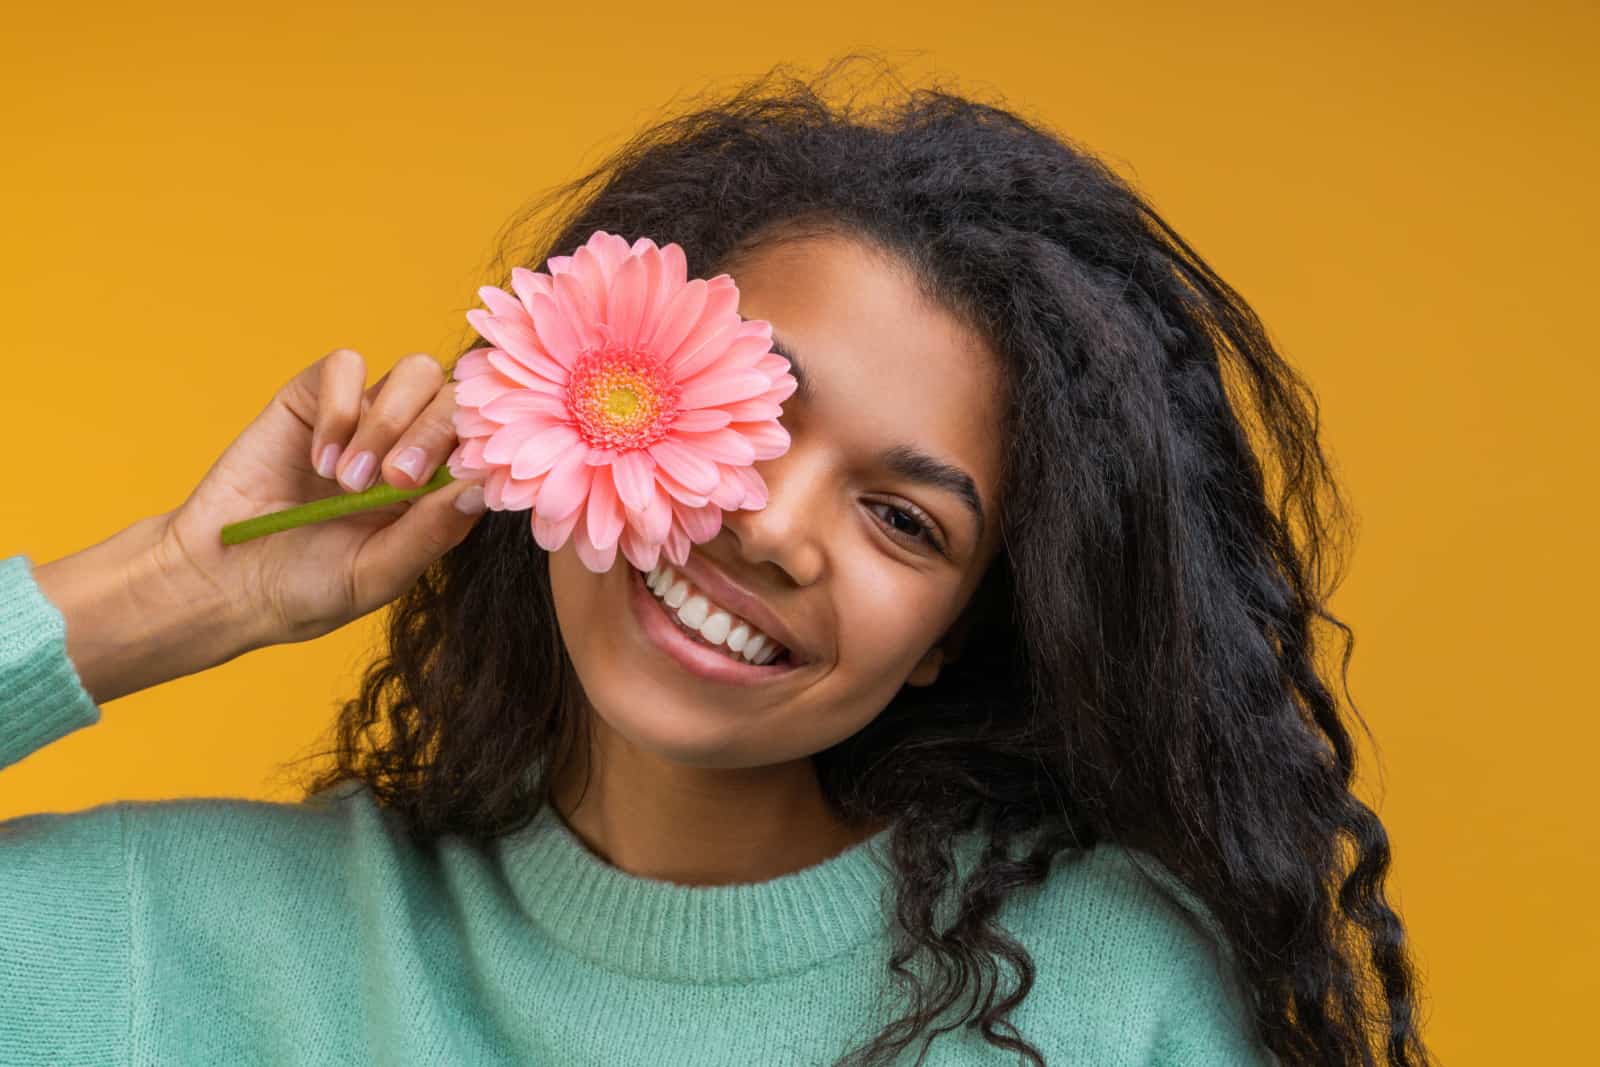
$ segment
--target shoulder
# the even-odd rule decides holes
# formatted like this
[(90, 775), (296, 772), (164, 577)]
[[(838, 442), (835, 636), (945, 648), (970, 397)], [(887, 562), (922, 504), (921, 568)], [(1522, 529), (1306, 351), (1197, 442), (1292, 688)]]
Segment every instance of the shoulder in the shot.
[(1047, 1027), (1082, 1012), (1143, 1045), (1145, 1052), (1132, 1062), (1265, 1064), (1272, 1062), (1256, 1044), (1250, 994), (1236, 967), (1233, 952), (1209, 910), (1191, 890), (1149, 853), (1106, 841), (1087, 849), (1071, 849), (1057, 856), (1045, 884), (1012, 894), (999, 920), (1027, 948), (1036, 968), (1034, 993), (1039, 993), (1040, 1022)]

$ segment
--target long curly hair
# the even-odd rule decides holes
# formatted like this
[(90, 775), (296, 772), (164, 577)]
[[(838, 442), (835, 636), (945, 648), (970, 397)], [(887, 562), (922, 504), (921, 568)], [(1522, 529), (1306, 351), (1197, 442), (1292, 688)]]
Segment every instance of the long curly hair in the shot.
[[(896, 946), (889, 969), (912, 990), (912, 1009), (839, 1064), (886, 1064), (922, 1035), (923, 1057), (941, 1014), (971, 996), (966, 1016), (990, 1044), (1044, 1060), (1005, 1017), (1026, 998), (1036, 975), (1029, 953), (993, 920), (1007, 895), (1045, 880), (1057, 854), (1111, 840), (1157, 859), (1204, 904), (1249, 987), (1261, 1041), (1286, 1064), (1367, 1064), (1426, 1065), (1403, 926), (1383, 895), (1391, 848), (1381, 820), (1351, 792), (1356, 759), (1314, 623), (1339, 630), (1344, 695), (1354, 633), (1326, 609), (1349, 516), (1320, 443), (1316, 399), (1271, 343), (1256, 314), (1127, 183), (1080, 145), (1013, 111), (938, 86), (908, 90), (891, 70), (835, 100), (829, 90), (865, 57), (850, 53), (808, 80), (785, 66), (653, 123), (584, 175), (536, 199), (497, 236), (495, 277), (573, 250), (597, 229), (681, 244), (695, 275), (708, 275), (764, 243), (805, 231), (845, 233), (899, 255), (925, 289), (982, 336), (1002, 359), (1006, 408), (1002, 545), (959, 621), (966, 644), (931, 687), (906, 687), (862, 730), (813, 757), (828, 804), (849, 823), (892, 816)], [(386, 645), (333, 725), (332, 765), (307, 785), (308, 795), (359, 780), (421, 840), (452, 833), (482, 844), (526, 826), (550, 797), (550, 774), (584, 737), (580, 686), (559, 636), (547, 565), (523, 512), (490, 512), (388, 609)], [(958, 892), (954, 923), (936, 931), (933, 906), (953, 880), (952, 841), (977, 830), (988, 843)], [(904, 964), (926, 954), (939, 974), (925, 986)], [(1015, 970), (1015, 985), (1000, 995), (997, 961)]]

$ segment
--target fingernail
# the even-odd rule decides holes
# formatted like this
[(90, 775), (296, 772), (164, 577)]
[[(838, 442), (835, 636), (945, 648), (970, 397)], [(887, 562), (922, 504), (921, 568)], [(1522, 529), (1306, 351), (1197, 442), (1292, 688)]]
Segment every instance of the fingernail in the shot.
[(418, 447), (408, 447), (392, 462), (395, 468), (404, 472), (414, 480), (420, 480), (422, 465), (425, 461), (425, 455), (422, 449)]
[(316, 468), (320, 476), (332, 479), (341, 450), (341, 446), (336, 443), (328, 443), (322, 449), (316, 464)]
[(464, 490), (454, 501), (455, 507), (461, 512), (468, 515), (476, 515), (482, 513), (485, 509), (484, 493), (482, 486), (474, 485)]
[(340, 482), (348, 491), (355, 492), (363, 491), (368, 487), (375, 464), (374, 455), (368, 450), (357, 454), (346, 468)]

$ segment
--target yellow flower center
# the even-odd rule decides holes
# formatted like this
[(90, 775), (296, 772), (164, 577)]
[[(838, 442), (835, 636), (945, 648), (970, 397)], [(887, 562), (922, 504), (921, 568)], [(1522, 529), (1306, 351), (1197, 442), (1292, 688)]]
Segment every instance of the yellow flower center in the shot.
[(682, 389), (669, 376), (652, 353), (608, 346), (584, 352), (573, 366), (567, 385), (567, 405), (579, 433), (592, 448), (621, 450), (647, 447), (665, 435), (677, 412), (676, 402)]

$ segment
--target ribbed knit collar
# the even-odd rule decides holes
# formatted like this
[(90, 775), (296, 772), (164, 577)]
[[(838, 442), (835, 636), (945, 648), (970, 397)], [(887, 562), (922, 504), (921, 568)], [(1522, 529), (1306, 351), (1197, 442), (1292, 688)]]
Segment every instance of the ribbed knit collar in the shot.
[(531, 919), (567, 950), (606, 969), (628, 974), (708, 984), (744, 981), (799, 971), (850, 950), (874, 935), (886, 933), (892, 892), (887, 829), (813, 866), (763, 882), (712, 886), (692, 886), (636, 876), (606, 863), (588, 849), (552, 807), (544, 805), (531, 824), (500, 842), (501, 856), (513, 892)]

